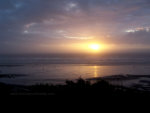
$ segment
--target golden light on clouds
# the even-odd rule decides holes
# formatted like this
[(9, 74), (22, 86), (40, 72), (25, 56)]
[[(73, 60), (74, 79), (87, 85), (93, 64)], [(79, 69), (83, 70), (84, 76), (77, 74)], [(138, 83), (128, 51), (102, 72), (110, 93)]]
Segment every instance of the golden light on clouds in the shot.
[(81, 53), (98, 53), (107, 52), (108, 50), (108, 45), (104, 44), (96, 43), (84, 42), (86, 43), (77, 43), (71, 44), (67, 46), (69, 47), (66, 47), (67, 45), (65, 45), (65, 49), (66, 48), (68, 48), (69, 49), (68, 50)]
[[(69, 40), (68, 42), (62, 43), (64, 42), (60, 43), (54, 42), (53, 44), (49, 42), (45, 43), (47, 44), (43, 43), (40, 47), (40, 48), (44, 48), (41, 50), (47, 52), (51, 51), (53, 53), (87, 53), (91, 54), (95, 53), (93, 54), (102, 53), (106, 53), (112, 51), (112, 49), (115, 49), (115, 46), (104, 42), (103, 41), (95, 40), (79, 40), (75, 41)], [(39, 47), (39, 45), (37, 46)]]

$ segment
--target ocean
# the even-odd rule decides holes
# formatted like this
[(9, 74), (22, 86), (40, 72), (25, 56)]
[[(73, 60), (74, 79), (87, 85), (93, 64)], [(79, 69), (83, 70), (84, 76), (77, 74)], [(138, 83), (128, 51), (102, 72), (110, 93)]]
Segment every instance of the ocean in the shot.
[(127, 74), (138, 75), (150, 75), (150, 57), (98, 57), (94, 57), (78, 56), (74, 57), (70, 56), (69, 57), (44, 56), (1, 56), (0, 59), (0, 75), (7, 75), (11, 74), (18, 75), (17, 77), (2, 77), (0, 78), (0, 82), (11, 84), (22, 85), (30, 85), (43, 83), (56, 84), (64, 83), (67, 80), (74, 80), (80, 78), (80, 77), (86, 79), (90, 78), (103, 77), (113, 75), (118, 75), (122, 74), (123, 75)]

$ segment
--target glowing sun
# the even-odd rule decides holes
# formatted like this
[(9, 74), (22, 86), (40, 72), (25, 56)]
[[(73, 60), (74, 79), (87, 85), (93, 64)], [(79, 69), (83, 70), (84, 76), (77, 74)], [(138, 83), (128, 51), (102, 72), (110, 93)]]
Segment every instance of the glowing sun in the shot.
[(96, 51), (100, 49), (100, 45), (98, 44), (92, 44), (89, 46), (92, 50), (96, 50)]

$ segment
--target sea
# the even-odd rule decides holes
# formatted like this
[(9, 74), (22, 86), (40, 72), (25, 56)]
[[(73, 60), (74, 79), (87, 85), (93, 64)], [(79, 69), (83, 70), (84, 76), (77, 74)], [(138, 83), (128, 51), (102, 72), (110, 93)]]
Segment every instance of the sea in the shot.
[[(19, 55), (10, 56), (4, 55), (6, 56), (2, 55), (0, 57), (0, 75), (3, 75), (3, 77), (0, 77), (0, 82), (3, 83), (20, 85), (24, 85), (45, 84), (61, 84), (65, 83), (66, 80), (75, 80), (79, 78), (83, 78), (84, 79), (102, 77), (114, 75), (124, 75), (128, 74), (135, 75), (150, 75), (150, 57), (148, 56), (136, 56), (136, 55), (131, 57), (115, 56), (104, 57), (96, 56), (77, 56), (69, 55), (71, 56), (64, 55), (66, 56), (58, 55), (48, 55), (44, 56), (38, 55), (23, 56)], [(17, 75), (19, 76), (9, 77), (4, 77), (7, 75)]]

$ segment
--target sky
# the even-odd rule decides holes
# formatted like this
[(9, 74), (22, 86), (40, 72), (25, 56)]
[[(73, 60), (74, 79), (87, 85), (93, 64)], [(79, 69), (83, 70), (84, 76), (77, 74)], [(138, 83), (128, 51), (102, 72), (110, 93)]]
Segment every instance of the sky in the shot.
[(9, 53), (9, 54), (20, 53), (64, 53), (89, 52), (87, 45), (93, 43), (97, 43), (103, 46), (102, 47), (101, 52), (149, 52), (150, 48), (150, 0), (0, 0), (0, 54), (4, 54)]

